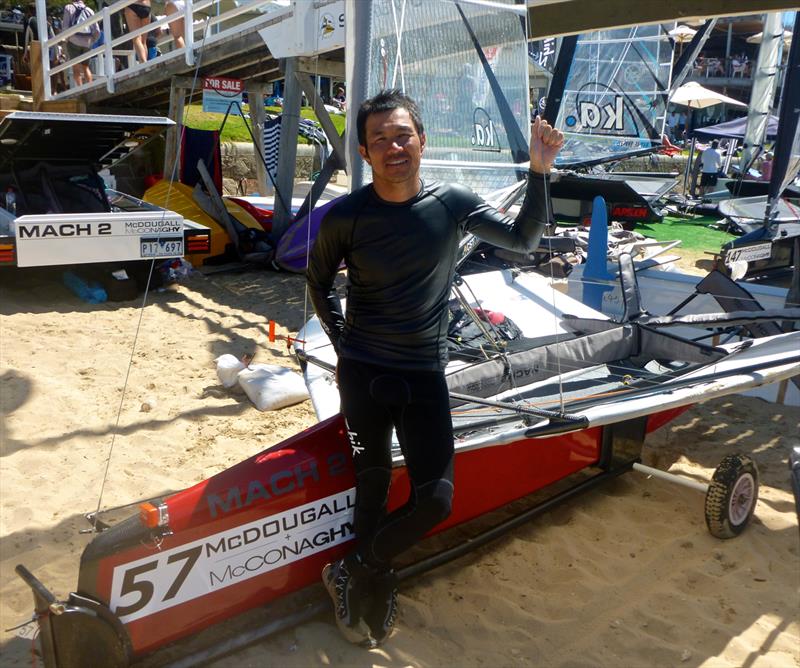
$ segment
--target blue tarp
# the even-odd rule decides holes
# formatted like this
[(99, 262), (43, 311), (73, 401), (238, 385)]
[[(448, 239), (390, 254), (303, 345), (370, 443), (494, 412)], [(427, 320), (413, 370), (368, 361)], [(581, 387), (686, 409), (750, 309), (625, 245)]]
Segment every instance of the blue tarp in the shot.
[[(742, 140), (744, 137), (747, 121), (747, 117), (743, 117), (711, 126), (695, 129), (690, 135), (700, 139), (731, 138)], [(770, 115), (768, 119), (767, 132), (767, 139), (773, 139), (776, 137), (778, 128), (778, 117), (774, 115)]]

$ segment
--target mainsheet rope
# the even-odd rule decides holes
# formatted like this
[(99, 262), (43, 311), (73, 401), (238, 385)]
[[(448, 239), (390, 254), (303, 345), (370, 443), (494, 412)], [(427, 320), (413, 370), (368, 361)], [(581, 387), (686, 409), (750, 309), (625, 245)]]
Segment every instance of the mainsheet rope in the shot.
[[(105, 465), (96, 509), (92, 519), (92, 530), (96, 532), (105, 488), (109, 472), (123, 407), (131, 371), (144, 313), (155, 265), (155, 256), (151, 261), (133, 340), (130, 354), (111, 439), (111, 443)], [(180, 133), (176, 135), (177, 146), (162, 213), (161, 224), (166, 218), (171, 193), (180, 161), (180, 152), (185, 134), (189, 110), (189, 106), (185, 105), (183, 120)], [(192, 86), (190, 91), (189, 100), (192, 100), (203, 58), (205, 47), (205, 40), (204, 38), (198, 57), (193, 76)], [(207, 34), (208, 25), (211, 17), (207, 16), (203, 29), (203, 36)]]
[[(560, 324), (556, 312), (556, 294), (554, 270), (554, 262), (549, 262), (550, 279), (552, 312), (556, 339), (556, 353), (559, 401), (561, 414), (565, 414), (565, 406), (563, 390), (561, 355), (562, 338), (560, 334)], [(545, 212), (545, 231), (549, 225), (551, 219), (550, 198), (549, 181), (548, 174), (542, 174), (544, 190)], [(525, 24), (526, 42), (527, 44), (531, 34), (530, 25), (530, 16), (529, 12), (525, 12)], [(551, 235), (548, 235), (548, 249), (550, 258), (553, 258), (552, 239)], [(528, 178), (533, 178), (533, 173), (531, 170)]]

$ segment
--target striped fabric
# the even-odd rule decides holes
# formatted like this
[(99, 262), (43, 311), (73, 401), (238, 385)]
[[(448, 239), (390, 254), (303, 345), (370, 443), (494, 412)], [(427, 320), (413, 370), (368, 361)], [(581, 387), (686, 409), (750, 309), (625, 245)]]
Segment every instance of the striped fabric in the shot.
[(263, 147), (266, 165), (269, 172), (273, 180), (276, 179), (277, 173), (278, 158), (281, 126), (281, 116), (277, 116), (267, 120), (264, 125), (263, 138)]

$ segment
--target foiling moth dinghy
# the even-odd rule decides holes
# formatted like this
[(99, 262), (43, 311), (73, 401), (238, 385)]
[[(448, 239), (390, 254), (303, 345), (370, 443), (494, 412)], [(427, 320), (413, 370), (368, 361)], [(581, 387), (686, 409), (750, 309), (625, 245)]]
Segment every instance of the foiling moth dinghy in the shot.
[[(655, 472), (638, 464), (644, 437), (696, 402), (797, 375), (800, 371), (800, 331), (718, 346), (699, 343), (639, 322), (614, 322), (564, 294), (554, 292), (542, 276), (496, 271), (468, 276), (454, 289), (452, 306), (467, 314), (468, 329), (453, 333), (454, 346), (448, 374), (456, 439), (455, 477), (458, 482), (451, 516), (434, 531), (451, 528), (537, 491), (547, 498), (475, 539), (401, 570), (401, 579), (447, 561), (563, 501), (633, 468)], [(104, 665), (125, 666), (204, 628), (265, 604), (275, 604), (318, 582), (322, 565), (351, 549), (354, 481), (349, 449), (331, 369), (336, 357), (316, 319), (310, 320), (295, 340), (320, 423), (188, 489), (143, 505), (140, 513), (100, 532), (82, 553), (77, 590), (60, 601), (21, 565), (17, 570), (33, 590), (45, 666), (84, 667), (102, 655)], [(757, 497), (758, 473), (749, 458), (731, 455), (723, 461), (710, 485), (690, 484), (707, 490), (706, 519), (711, 532), (725, 539), (741, 532), (752, 514)], [(320, 589), (318, 603), (192, 656), (174, 665), (199, 664), (328, 608)], [(400, 451), (395, 453), (390, 508), (405, 502), (409, 488)], [(496, 337), (501, 328), (479, 316), (489, 311), (511, 315), (521, 336), (504, 341)], [(779, 312), (781, 320), (800, 318), (797, 309)], [(477, 328), (486, 339), (466, 336)]]

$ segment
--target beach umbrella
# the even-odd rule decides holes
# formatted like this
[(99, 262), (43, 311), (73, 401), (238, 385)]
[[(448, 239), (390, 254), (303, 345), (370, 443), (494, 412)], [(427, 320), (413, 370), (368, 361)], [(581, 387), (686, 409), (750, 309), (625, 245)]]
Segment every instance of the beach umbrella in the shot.
[[(747, 38), (746, 42), (753, 44), (761, 44), (763, 37), (763, 32), (759, 32)], [(793, 33), (788, 30), (783, 30), (783, 39), (784, 45), (789, 45), (791, 41)]]
[(696, 34), (697, 31), (685, 25), (679, 25), (668, 32), (669, 36), (677, 43), (681, 45), (679, 51), (679, 55), (682, 53), (683, 43), (687, 43), (691, 41)]
[(747, 105), (739, 101), (705, 87), (696, 82), (689, 82), (676, 89), (670, 96), (670, 102), (679, 105), (686, 106), (692, 109), (700, 109), (723, 103), (741, 107), (746, 107)]
[(683, 43), (690, 42), (697, 32), (697, 31), (685, 25), (679, 25), (668, 32), (669, 36), (675, 41), (679, 43)]

